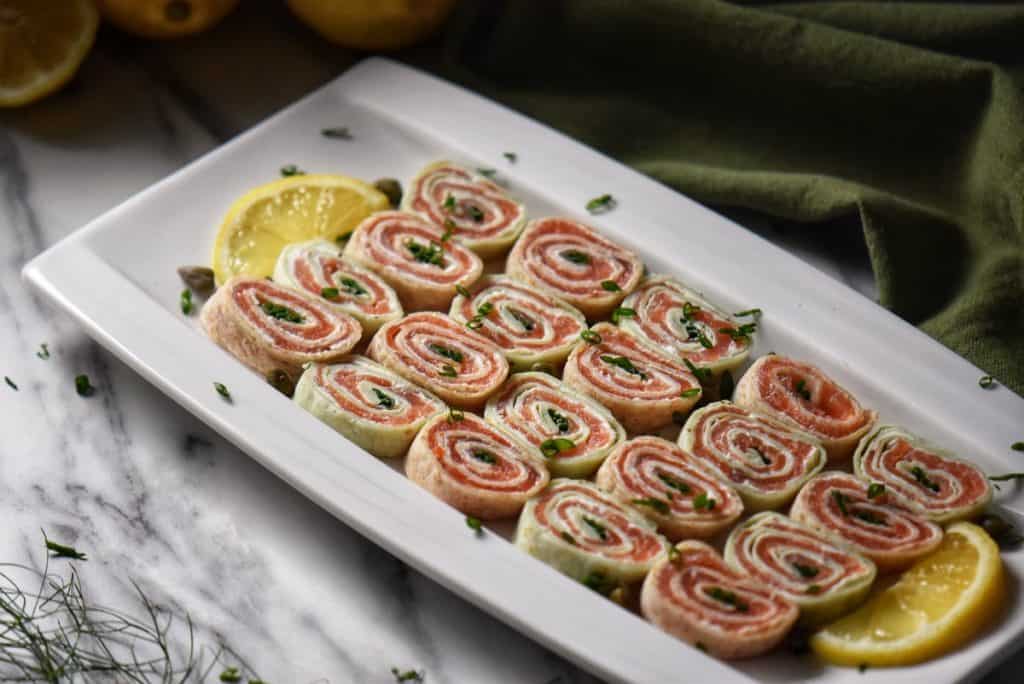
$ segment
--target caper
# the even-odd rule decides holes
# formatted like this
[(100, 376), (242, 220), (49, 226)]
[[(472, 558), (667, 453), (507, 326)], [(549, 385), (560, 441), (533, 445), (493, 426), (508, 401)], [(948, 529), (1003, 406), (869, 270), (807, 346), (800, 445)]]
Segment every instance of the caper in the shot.
[(293, 396), (295, 388), (294, 382), (288, 373), (281, 369), (274, 369), (267, 373), (266, 378), (268, 383), (280, 392), (289, 398)]
[(381, 178), (374, 182), (374, 187), (388, 197), (391, 206), (397, 208), (401, 202), (403, 193), (402, 186), (398, 180), (391, 178)]
[(177, 269), (177, 273), (183, 282), (195, 293), (207, 298), (215, 289), (214, 273), (212, 269), (202, 266), (182, 266)]

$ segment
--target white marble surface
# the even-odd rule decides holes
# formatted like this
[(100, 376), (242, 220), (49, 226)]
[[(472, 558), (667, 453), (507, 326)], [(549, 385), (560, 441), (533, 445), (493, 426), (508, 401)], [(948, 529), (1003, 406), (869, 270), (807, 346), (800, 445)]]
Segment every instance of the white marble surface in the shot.
[[(85, 587), (100, 601), (132, 607), (130, 579), (138, 581), (150, 594), (191, 614), (205, 644), (224, 638), (269, 682), (391, 682), (391, 666), (424, 668), (429, 683), (587, 683), (595, 680), (394, 559), (315, 507), (202, 425), (92, 342), (71, 321), (42, 304), (22, 283), (18, 274), (25, 261), (94, 217), (344, 70), (352, 57), (324, 45), (278, 10), (239, 12), (213, 34), (193, 40), (155, 46), (106, 33), (69, 90), (28, 110), (0, 113), (0, 310), (8, 330), (0, 339), (0, 372), (18, 383), (19, 392), (0, 384), (0, 561), (41, 563), (41, 529), (90, 553), (90, 561), (80, 564)], [(743, 222), (869, 296), (874, 296), (870, 268), (854, 227), (823, 244), (800, 229), (742, 217)], [(98, 391), (89, 399), (75, 395), (73, 377), (87, 372)], [(988, 683), (1018, 681), (1009, 663), (989, 677)], [(49, 344), (50, 360), (35, 357), (42, 342)]]

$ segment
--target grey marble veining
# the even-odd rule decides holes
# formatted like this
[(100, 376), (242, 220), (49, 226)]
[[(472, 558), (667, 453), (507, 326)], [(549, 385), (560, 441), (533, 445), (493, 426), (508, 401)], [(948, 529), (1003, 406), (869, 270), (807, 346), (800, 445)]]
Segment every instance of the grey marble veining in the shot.
[[(87, 589), (97, 601), (135, 611), (132, 578), (154, 597), (192, 616), (202, 644), (225, 640), (269, 682), (391, 682), (390, 667), (426, 669), (430, 684), (504, 683), (585, 684), (596, 680), (445, 590), (336, 521), (228, 444), (87, 338), (69, 319), (52, 310), (24, 286), (18, 273), (27, 260), (84, 223), (334, 76), (352, 61), (351, 56), (328, 48), (277, 10), (240, 12), (210, 36), (169, 44), (140, 43), (105, 32), (71, 88), (36, 106), (0, 115), (0, 311), (8, 333), (0, 337), (0, 375), (9, 375), (19, 388), (0, 387), (0, 561), (42, 563), (41, 527), (52, 537), (86, 550), (91, 560), (78, 564)], [(754, 229), (873, 298), (874, 290), (866, 255), (833, 240), (821, 245), (797, 228), (748, 219)], [(87, 373), (97, 389), (91, 398), (75, 395), (73, 378)], [(990, 682), (1013, 681), (1011, 664), (990, 677)], [(43, 361), (35, 353), (45, 341), (51, 357)]]

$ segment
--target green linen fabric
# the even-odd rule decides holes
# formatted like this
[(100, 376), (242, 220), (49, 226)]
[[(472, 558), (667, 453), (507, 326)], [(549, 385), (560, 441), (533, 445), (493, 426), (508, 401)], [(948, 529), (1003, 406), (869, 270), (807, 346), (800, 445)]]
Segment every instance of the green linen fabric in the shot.
[(728, 3), (710, 0), (483, 0), (463, 3), (443, 37), (443, 47), (406, 54), (406, 58), (541, 120), (710, 206), (752, 210), (796, 224), (803, 231), (841, 230), (858, 223), (872, 263), (882, 304), (964, 356), (1019, 394), (1024, 394), (1024, 6), (1006, 4), (883, 2)]

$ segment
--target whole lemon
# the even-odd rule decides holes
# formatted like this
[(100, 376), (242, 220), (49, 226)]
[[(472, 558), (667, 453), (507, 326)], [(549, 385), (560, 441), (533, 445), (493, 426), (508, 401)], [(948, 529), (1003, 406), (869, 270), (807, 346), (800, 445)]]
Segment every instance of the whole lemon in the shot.
[(414, 44), (438, 29), (451, 12), (457, 0), (288, 0), (287, 5), (301, 20), (327, 39), (344, 47), (361, 50), (394, 50)]
[(177, 38), (205, 31), (220, 21), (238, 4), (238, 0), (95, 0), (102, 17), (124, 31), (144, 37), (158, 39)]

